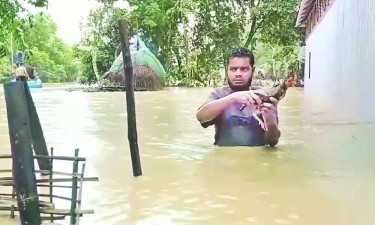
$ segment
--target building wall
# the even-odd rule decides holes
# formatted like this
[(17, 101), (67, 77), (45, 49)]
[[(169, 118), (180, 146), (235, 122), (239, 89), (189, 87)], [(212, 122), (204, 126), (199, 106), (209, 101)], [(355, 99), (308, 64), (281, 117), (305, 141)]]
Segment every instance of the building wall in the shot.
[(336, 0), (323, 19), (314, 29), (308, 37), (306, 41), (305, 76), (305, 113), (307, 119), (338, 122), (356, 122), (375, 121), (375, 12), (375, 0)]

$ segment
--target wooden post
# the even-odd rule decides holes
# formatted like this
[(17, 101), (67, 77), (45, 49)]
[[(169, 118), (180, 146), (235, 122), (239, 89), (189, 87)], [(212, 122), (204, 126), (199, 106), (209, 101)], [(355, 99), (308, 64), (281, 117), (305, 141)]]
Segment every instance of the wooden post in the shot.
[(24, 82), (16, 82), (12, 83), (4, 84), (4, 89), (7, 111), (9, 131), (13, 164), (13, 177), (17, 195), (18, 207), (22, 225), (40, 225), (41, 221), (38, 196), (34, 171), (34, 163), (32, 150), (28, 110), (28, 106), (25, 93)]
[(128, 137), (130, 148), (132, 162), (133, 174), (134, 176), (138, 176), (142, 175), (142, 171), (141, 167), (139, 151), (137, 141), (136, 116), (135, 111), (134, 88), (134, 84), (133, 69), (132, 65), (130, 52), (129, 47), (128, 22), (124, 19), (118, 20), (120, 34), (120, 38), (122, 47), (123, 61), (125, 75), (126, 91), (127, 114), (128, 124)]
[[(24, 82), (25, 93), (28, 107), (29, 117), (30, 127), (31, 139), (34, 151), (36, 155), (48, 155), (47, 145), (46, 144), (43, 133), (39, 118), (30, 92), (29, 88), (26, 82)], [(50, 170), (51, 166), (50, 164), (50, 160), (46, 159), (37, 159), (40, 170)]]

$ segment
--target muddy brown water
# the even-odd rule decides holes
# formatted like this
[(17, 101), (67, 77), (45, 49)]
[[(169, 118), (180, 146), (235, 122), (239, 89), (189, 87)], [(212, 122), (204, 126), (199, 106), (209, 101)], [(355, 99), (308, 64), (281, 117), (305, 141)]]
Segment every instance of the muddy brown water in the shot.
[[(303, 89), (291, 88), (279, 105), (280, 128), (282, 135), (276, 148), (258, 147), (219, 147), (213, 145), (214, 128), (202, 129), (195, 118), (196, 109), (200, 106), (210, 92), (211, 88), (170, 88), (160, 91), (135, 93), (139, 148), (141, 153), (143, 176), (134, 178), (132, 174), (127, 132), (125, 92), (88, 93), (79, 91), (68, 92), (65, 85), (47, 85), (41, 89), (32, 89), (32, 94), (42, 125), (48, 147), (54, 147), (56, 155), (74, 155), (74, 148), (80, 148), (80, 155), (87, 158), (86, 172), (88, 176), (98, 176), (101, 181), (84, 183), (82, 208), (95, 210), (95, 214), (83, 216), (79, 223), (83, 225), (121, 225), (125, 224), (144, 225), (172, 225), (283, 224), (319, 224), (323, 225), (338, 224), (375, 224), (373, 213), (375, 181), (375, 151), (373, 134), (375, 130), (375, 125), (370, 123), (336, 123), (324, 120), (324, 115), (307, 115), (309, 105), (303, 97)], [(10, 148), (3, 88), (0, 88), (0, 154), (10, 153)], [(65, 163), (55, 163), (58, 171), (71, 171), (71, 166)], [(18, 224), (6, 216), (0, 217), (0, 224)], [(69, 208), (69, 203), (59, 199), (56, 203), (58, 208)], [(56, 189), (56, 193), (69, 195), (69, 191)], [(1, 168), (11, 167), (10, 162), (3, 161)], [(67, 220), (59, 223), (69, 224)]]

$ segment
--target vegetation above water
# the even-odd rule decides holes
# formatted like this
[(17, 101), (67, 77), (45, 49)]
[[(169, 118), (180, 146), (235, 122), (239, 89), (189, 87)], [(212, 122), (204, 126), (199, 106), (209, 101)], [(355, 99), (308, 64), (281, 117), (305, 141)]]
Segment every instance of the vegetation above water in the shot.
[[(74, 81), (78, 73), (78, 67), (71, 47), (62, 41), (57, 35), (57, 26), (53, 21), (50, 15), (44, 12), (32, 15), (27, 12), (18, 1), (1, 1), (0, 26), (0, 79), (4, 81), (9, 80), (12, 71), (14, 71), (17, 52), (20, 51), (24, 55), (25, 61), (27, 66), (35, 67), (38, 74), (45, 82), (59, 82)], [(44, 7), (47, 2), (46, 0), (28, 1), (38, 7)], [(13, 65), (11, 64), (12, 60), (13, 55)]]
[[(177, 0), (168, 1), (162, 0), (135, 0), (129, 1), (130, 9), (119, 9), (115, 0), (97, 0), (101, 5), (91, 11), (89, 16), (83, 22), (81, 28), (84, 36), (78, 44), (73, 46), (73, 50), (56, 36), (56, 26), (49, 15), (45, 13), (29, 15), (25, 18), (19, 17), (19, 12), (25, 11), (17, 1), (2, 3), (1, 10), (5, 10), (6, 14), (0, 14), (1, 25), (0, 52), (0, 76), (9, 76), (10, 66), (10, 40), (13, 40), (13, 50), (26, 49), (31, 53), (26, 63), (36, 67), (44, 81), (59, 82), (78, 80), (86, 85), (96, 83), (109, 68), (121, 50), (117, 26), (117, 18), (124, 15), (130, 22), (132, 34), (139, 36), (159, 60), (167, 72), (167, 85), (192, 86), (210, 86), (221, 82), (228, 52), (232, 49), (240, 46), (252, 49), (256, 57), (256, 66), (259, 71), (256, 75), (272, 78), (283, 77), (289, 73), (298, 71), (298, 55), (300, 35), (294, 27), (299, 0), (226, 0), (222, 1), (210, 0)], [(47, 0), (31, 1), (38, 6), (44, 6)]]

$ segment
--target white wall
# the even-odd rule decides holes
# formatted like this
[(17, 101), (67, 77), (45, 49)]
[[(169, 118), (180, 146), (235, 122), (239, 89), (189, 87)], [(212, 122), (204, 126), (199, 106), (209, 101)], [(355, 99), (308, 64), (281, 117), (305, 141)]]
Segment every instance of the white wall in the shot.
[[(375, 0), (336, 0), (324, 18), (315, 28), (306, 41), (305, 78), (305, 90), (306, 103), (305, 108), (306, 118), (314, 120), (341, 122), (356, 122), (375, 121), (375, 12)], [(311, 59), (308, 58), (311, 51)], [(309, 77), (309, 68), (310, 70), (310, 80)]]

